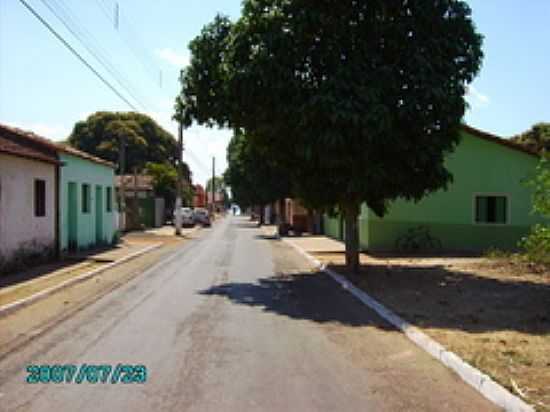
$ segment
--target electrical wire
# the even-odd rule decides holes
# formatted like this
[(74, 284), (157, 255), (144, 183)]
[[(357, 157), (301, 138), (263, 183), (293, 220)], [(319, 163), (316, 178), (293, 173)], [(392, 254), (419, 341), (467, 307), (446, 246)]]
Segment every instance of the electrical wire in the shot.
[(84, 27), (81, 28), (77, 18), (72, 13), (64, 2), (62, 7), (56, 0), (41, 0), (42, 2), (69, 31), (104, 68), (118, 83), (128, 94), (146, 110), (151, 105), (143, 97), (119, 71), (111, 64), (109, 54), (101, 47), (99, 43), (89, 31)]
[(137, 112), (139, 110), (123, 95), (106, 79), (83, 57), (48, 23), (37, 11), (24, 0), (19, 0), (20, 3), (37, 19), (82, 63), (103, 83), (114, 93), (130, 107)]

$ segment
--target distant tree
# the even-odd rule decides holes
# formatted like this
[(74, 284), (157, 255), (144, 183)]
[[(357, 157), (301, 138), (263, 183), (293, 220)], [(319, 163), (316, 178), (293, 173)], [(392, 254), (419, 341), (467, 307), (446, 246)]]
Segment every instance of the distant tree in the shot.
[(539, 123), (534, 125), (531, 129), (519, 135), (512, 137), (512, 141), (520, 144), (531, 150), (536, 152), (541, 153), (545, 152), (550, 153), (550, 123)]
[[(143, 172), (153, 178), (153, 187), (156, 195), (165, 199), (167, 208), (171, 210), (174, 206), (177, 193), (177, 185), (178, 181), (177, 177), (177, 169), (173, 166), (167, 163), (156, 163), (148, 162)], [(189, 206), (192, 204), (193, 192), (190, 181), (188, 172), (188, 167), (183, 172), (184, 180), (181, 182), (183, 191), (183, 204)]]
[(257, 205), (266, 205), (290, 196), (291, 192), (291, 184), (288, 171), (278, 166), (275, 161), (262, 152), (262, 148), (256, 145), (251, 137), (241, 130), (235, 132), (228, 146), (227, 153), (228, 167), (224, 175), (225, 181), (231, 188), (234, 201), (243, 209)]
[[(229, 194), (226, 183), (223, 176), (215, 176), (214, 179), (215, 184), (214, 188), (216, 193), (222, 194), (224, 201), (224, 207), (227, 208), (229, 207), (231, 202)], [(207, 197), (212, 191), (212, 178), (207, 180), (206, 189)]]
[(140, 113), (130, 112), (98, 112), (91, 115), (85, 120), (76, 123), (71, 134), (68, 139), (68, 143), (74, 147), (117, 164), (119, 160), (119, 150), (122, 142), (126, 142), (125, 173), (132, 173), (135, 168), (141, 173), (148, 162), (175, 165), (177, 153), (177, 145), (173, 136), (161, 127), (150, 117)]
[(394, 199), (401, 198), (417, 201), (427, 194), (446, 187), (453, 178), (444, 165), (444, 158), (457, 146), (461, 119), (465, 112), (465, 89), (480, 69), (482, 37), (476, 32), (467, 2), (457, 0), (417, 1), (385, 0), (363, 1), (243, 0), (242, 17), (234, 23), (220, 16), (204, 28), (199, 36), (190, 43), (191, 63), (180, 78), (182, 88), (177, 109), (186, 126), (195, 122), (242, 129), (254, 137), (255, 144), (262, 149), (257, 164), (273, 158), (292, 174), (293, 190), (309, 205), (319, 209), (337, 208), (344, 214), (346, 223), (346, 261), (350, 271), (357, 272), (359, 267), (358, 228), (357, 222), (361, 204), (366, 203), (378, 216), (383, 216)]

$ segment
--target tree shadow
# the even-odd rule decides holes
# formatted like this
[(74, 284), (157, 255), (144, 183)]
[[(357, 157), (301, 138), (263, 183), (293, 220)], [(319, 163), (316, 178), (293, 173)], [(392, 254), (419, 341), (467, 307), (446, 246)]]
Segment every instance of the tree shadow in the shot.
[[(443, 265), (377, 264), (369, 264), (362, 267), (362, 273), (358, 275), (347, 275), (349, 280), (408, 321), (421, 327), (460, 330), (472, 333), (478, 333), (496, 331), (516, 331), (536, 335), (550, 334), (550, 283), (517, 277), (478, 274), (472, 271), (452, 270)], [(332, 265), (329, 267), (339, 273), (345, 274), (346, 270), (343, 265)]]
[(318, 323), (336, 323), (349, 326), (375, 326), (384, 330), (395, 331), (393, 327), (380, 318), (374, 313), (364, 308), (359, 302), (349, 298), (348, 294), (323, 273), (300, 273), (281, 275), (260, 279), (253, 283), (241, 282), (230, 282), (208, 288), (199, 292), (201, 295), (223, 297), (236, 304), (259, 308), (263, 311), (276, 314), (298, 320), (307, 320)]

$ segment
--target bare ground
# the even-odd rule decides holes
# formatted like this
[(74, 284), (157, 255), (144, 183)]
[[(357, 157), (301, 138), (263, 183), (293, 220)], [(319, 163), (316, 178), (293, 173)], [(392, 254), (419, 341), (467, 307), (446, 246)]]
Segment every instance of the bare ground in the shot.
[(344, 274), (355, 284), (399, 314), (403, 318), (421, 328), (426, 333), (541, 411), (550, 411), (550, 271), (525, 265), (519, 265), (507, 260), (490, 260), (481, 258), (435, 257), (434, 258), (361, 255), (362, 271), (360, 275), (351, 275), (346, 273), (343, 253), (314, 253), (316, 258), (329, 265), (338, 272)]

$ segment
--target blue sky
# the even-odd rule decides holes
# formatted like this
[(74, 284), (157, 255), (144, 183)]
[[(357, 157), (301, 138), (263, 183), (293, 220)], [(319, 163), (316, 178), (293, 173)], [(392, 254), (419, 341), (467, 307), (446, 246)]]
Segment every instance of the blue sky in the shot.
[[(120, 17), (118, 30), (114, 29), (113, 18), (115, 0), (25, 0), (34, 8), (140, 110), (151, 115), (174, 135), (177, 129), (171, 119), (173, 100), (178, 91), (177, 77), (180, 69), (188, 60), (187, 44), (218, 11), (236, 19), (240, 10), (240, 0), (161, 0), (157, 1), (119, 0)], [(0, 121), (31, 130), (54, 139), (63, 139), (69, 134), (75, 122), (98, 110), (131, 110), (128, 106), (106, 87), (50, 34), (17, 0), (0, 0)], [(538, 121), (550, 121), (550, 105), (546, 99), (550, 94), (550, 55), (547, 51), (550, 37), (550, 2), (546, 0), (471, 0), (474, 22), (485, 38), (484, 46), (485, 58), (481, 72), (473, 84), (468, 97), (471, 107), (465, 119), (471, 125), (502, 136), (509, 136), (524, 131)], [(225, 151), (230, 135), (227, 131), (195, 127), (185, 132), (186, 151), (184, 157), (193, 170), (196, 182), (203, 183), (207, 179), (212, 156), (216, 156), (219, 170), (225, 169)], [(43, 3), (48, 3), (73, 21), (76, 32), (92, 46), (95, 53), (110, 63), (110, 72), (103, 68)], [(161, 70), (163, 80), (161, 88), (159, 80)]]

